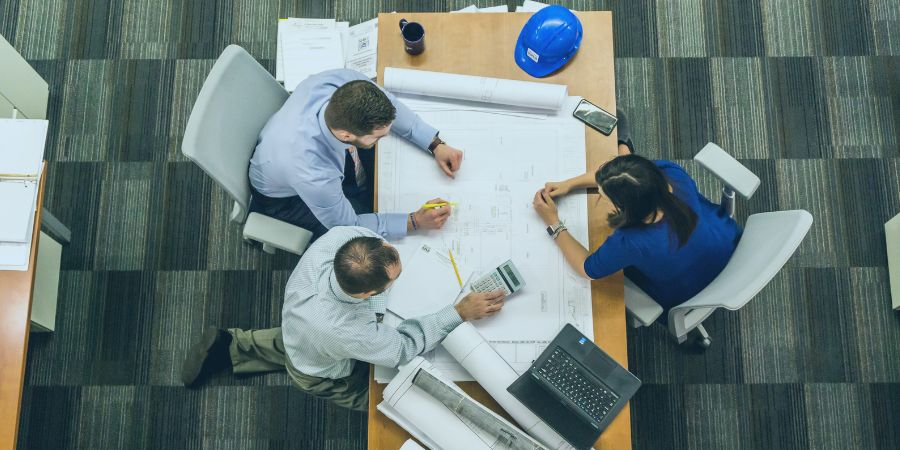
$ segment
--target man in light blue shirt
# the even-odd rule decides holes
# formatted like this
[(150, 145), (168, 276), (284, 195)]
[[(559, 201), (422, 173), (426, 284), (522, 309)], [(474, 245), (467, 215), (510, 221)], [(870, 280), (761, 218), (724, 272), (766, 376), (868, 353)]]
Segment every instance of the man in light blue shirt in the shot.
[[(399, 238), (416, 229), (440, 229), (451, 213), (451, 207), (424, 209), (408, 213), (373, 213), (374, 150), (370, 150), (380, 138), (392, 131), (431, 155), (446, 175), (452, 177), (462, 164), (462, 152), (447, 145), (438, 137), (438, 130), (424, 122), (411, 110), (356, 71), (339, 69), (313, 75), (301, 83), (279, 111), (271, 117), (262, 131), (249, 168), (252, 197), (250, 210), (282, 220), (310, 230), (316, 239), (334, 226), (363, 226), (387, 238)], [(443, 199), (431, 199), (425, 203), (439, 203)]]

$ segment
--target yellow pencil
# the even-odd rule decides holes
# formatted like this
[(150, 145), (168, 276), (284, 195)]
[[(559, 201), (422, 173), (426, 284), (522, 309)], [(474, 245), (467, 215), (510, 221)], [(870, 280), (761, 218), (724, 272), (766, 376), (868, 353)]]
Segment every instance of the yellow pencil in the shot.
[(461, 288), (463, 287), (463, 283), (462, 283), (460, 275), (451, 250), (448, 250), (449, 255), (456, 277)]
[(459, 202), (442, 202), (440, 203), (427, 203), (423, 205), (423, 208), (428, 209), (438, 208), (448, 206), (457, 206)]

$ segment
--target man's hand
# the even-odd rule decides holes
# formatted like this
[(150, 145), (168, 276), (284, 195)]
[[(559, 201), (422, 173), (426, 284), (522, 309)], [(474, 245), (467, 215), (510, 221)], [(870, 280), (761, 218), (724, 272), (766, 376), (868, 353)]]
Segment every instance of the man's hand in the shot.
[(454, 178), (454, 173), (460, 169), (463, 157), (463, 152), (448, 145), (444, 144), (439, 144), (434, 151), (434, 156), (435, 160), (443, 172), (450, 178)]
[(504, 294), (500, 290), (487, 293), (482, 293), (472, 292), (465, 296), (455, 307), (463, 321), (470, 321), (485, 318), (493, 315), (500, 311), (504, 302)]
[(557, 207), (551, 196), (547, 194), (545, 190), (541, 188), (535, 195), (533, 202), (533, 207), (545, 224), (549, 226), (559, 222), (558, 212)]
[(545, 183), (544, 192), (551, 197), (558, 197), (567, 195), (571, 191), (571, 187), (567, 181), (563, 181), (559, 182), (549, 182)]
[[(447, 206), (435, 208), (421, 208), (414, 213), (418, 229), (421, 230), (436, 229), (440, 229), (449, 218), (451, 213), (452, 207), (448, 204)], [(428, 204), (441, 203), (448, 203), (447, 201), (439, 198), (428, 200)]]

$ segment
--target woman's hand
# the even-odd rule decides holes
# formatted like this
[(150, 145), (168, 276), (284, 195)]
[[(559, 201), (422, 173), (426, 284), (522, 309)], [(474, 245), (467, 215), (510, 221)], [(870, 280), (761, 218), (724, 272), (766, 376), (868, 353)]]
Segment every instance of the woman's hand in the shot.
[(558, 197), (567, 195), (570, 191), (571, 187), (567, 179), (566, 181), (556, 182), (546, 182), (543, 191), (551, 197)]
[(558, 210), (556, 205), (551, 196), (547, 194), (545, 189), (540, 189), (535, 195), (533, 203), (533, 207), (544, 223), (549, 226), (556, 224), (559, 222)]

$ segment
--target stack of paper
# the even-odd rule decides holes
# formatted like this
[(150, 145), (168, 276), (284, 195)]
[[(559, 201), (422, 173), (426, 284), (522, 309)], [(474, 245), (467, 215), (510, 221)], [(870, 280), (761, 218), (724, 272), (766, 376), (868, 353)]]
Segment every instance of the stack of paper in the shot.
[(502, 13), (509, 12), (507, 5), (499, 5), (491, 7), (486, 7), (480, 8), (473, 4), (459, 10), (451, 11), (451, 13)]
[(536, 12), (550, 5), (547, 4), (530, 0), (524, 0), (523, 5), (516, 7), (515, 12)]
[(278, 21), (276, 67), (276, 79), (283, 82), (287, 90), (292, 92), (298, 84), (311, 75), (330, 69), (347, 68), (356, 70), (371, 78), (376, 77), (377, 23), (377, 18), (351, 27), (348, 22), (338, 22), (332, 19), (287, 18)]
[(47, 120), (7, 119), (0, 119), (0, 214), (4, 218), (0, 223), (0, 270), (15, 270), (24, 271), (28, 269), (34, 218), (48, 124)]

